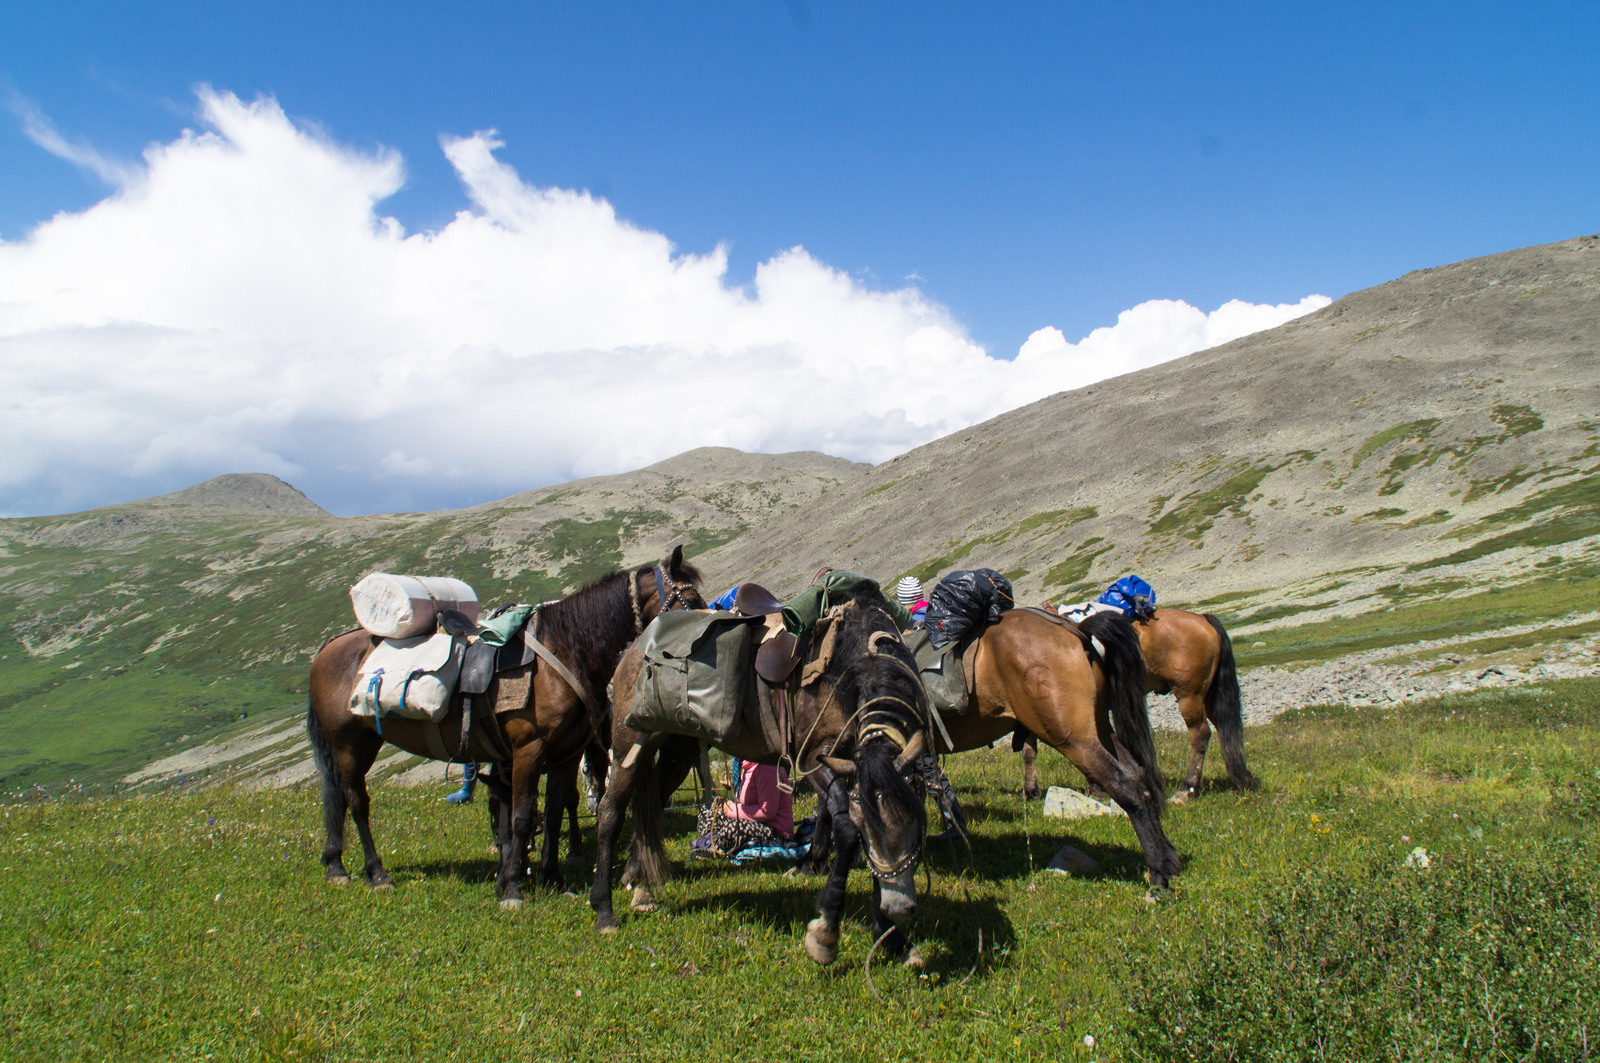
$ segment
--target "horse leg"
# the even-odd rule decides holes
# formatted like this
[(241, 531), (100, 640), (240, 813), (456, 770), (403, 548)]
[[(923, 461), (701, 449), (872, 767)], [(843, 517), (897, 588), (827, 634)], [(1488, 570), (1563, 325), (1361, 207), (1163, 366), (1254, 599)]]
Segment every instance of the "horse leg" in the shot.
[(567, 797), (567, 808), (569, 820), (569, 849), (566, 865), (569, 869), (581, 872), (586, 862), (584, 850), (583, 837), (579, 821), (579, 804), (580, 800), (576, 777)]
[[(602, 933), (614, 933), (620, 925), (612, 906), (612, 865), (625, 812), (637, 791), (655, 787), (654, 752), (666, 739), (666, 735), (643, 735), (610, 770), (605, 790), (597, 811), (596, 840), (597, 845), (595, 877), (590, 892), (590, 906), (596, 912), (595, 929)], [(657, 799), (659, 794), (649, 794), (650, 799)]]
[[(315, 763), (320, 775), (325, 834), (325, 843), (321, 858), (325, 868), (325, 880), (331, 885), (346, 885), (350, 877), (342, 859), (345, 837), (345, 820), (349, 810), (349, 795), (346, 783), (347, 775), (363, 762), (363, 749), (335, 748), (312, 702), (308, 703), (307, 728)], [(371, 764), (375, 750), (360, 769), (363, 773)], [(363, 738), (360, 744), (364, 747), (367, 741)], [(373, 735), (379, 745), (383, 741)]]
[(827, 789), (836, 853), (829, 876), (817, 899), (818, 916), (809, 922), (803, 945), (809, 957), (820, 965), (829, 965), (837, 959), (840, 919), (846, 893), (848, 875), (859, 854), (860, 836), (848, 813), (848, 792), (837, 780)]
[(352, 749), (349, 764), (341, 764), (341, 770), (344, 774), (346, 799), (352, 819), (355, 823), (364, 854), (363, 876), (369, 885), (376, 889), (385, 890), (393, 888), (392, 880), (383, 866), (373, 839), (369, 821), (370, 799), (365, 780), (366, 772), (370, 769), (383, 740), (374, 734), (373, 741), (364, 748)]
[(566, 882), (560, 870), (559, 845), (563, 815), (570, 801), (575, 809), (578, 762), (574, 759), (566, 764), (553, 767), (547, 775), (544, 851), (541, 870), (544, 885), (558, 892), (566, 891)]
[(1023, 797), (1025, 801), (1036, 799), (1042, 795), (1036, 763), (1038, 755), (1038, 738), (1030, 735), (1023, 743), (1021, 752), (1024, 769), (1024, 780)]
[(819, 766), (813, 776), (813, 787), (818, 796), (813, 831), (807, 852), (796, 864), (795, 874), (816, 874), (827, 870), (832, 841), (833, 805), (829, 796), (838, 781), (825, 766)]
[(1170, 878), (1180, 871), (1180, 862), (1177, 852), (1165, 834), (1160, 822), (1161, 804), (1149, 791), (1138, 771), (1129, 768), (1113, 751), (1098, 743), (1070, 744), (1060, 750), (1092, 781), (1106, 791), (1127, 814), (1139, 839), (1146, 862), (1150, 885), (1158, 890), (1166, 888)]
[(1191, 752), (1188, 768), (1177, 792), (1169, 801), (1174, 804), (1185, 804), (1198, 791), (1202, 778), (1203, 765), (1211, 736), (1211, 728), (1206, 718), (1204, 700), (1198, 691), (1178, 699), (1179, 708), (1189, 733)]
[(521, 908), (523, 901), (521, 885), (526, 871), (526, 856), (536, 811), (537, 788), (544, 758), (544, 739), (536, 738), (527, 744), (516, 749), (512, 763), (511, 838), (509, 852), (503, 855), (497, 881), (497, 890), (500, 896), (500, 908), (507, 910)]
[[(630, 858), (622, 880), (624, 887), (634, 889), (630, 907), (633, 911), (648, 912), (657, 910), (657, 902), (651, 887), (661, 884), (662, 875), (647, 873), (646, 868), (664, 868), (668, 862), (658, 834), (640, 830), (640, 825), (636, 820), (634, 835), (630, 848)], [(657, 781), (658, 807), (663, 809), (670, 805), (673, 796), (699, 760), (698, 742), (669, 738), (660, 748), (655, 760), (654, 773)]]

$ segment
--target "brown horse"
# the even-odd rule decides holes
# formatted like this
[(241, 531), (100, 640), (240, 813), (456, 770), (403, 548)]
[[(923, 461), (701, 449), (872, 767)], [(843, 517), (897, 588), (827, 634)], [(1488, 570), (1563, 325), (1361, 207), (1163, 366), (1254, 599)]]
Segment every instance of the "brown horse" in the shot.
[[(1257, 783), (1245, 762), (1242, 741), (1242, 718), (1239, 682), (1230, 639), (1220, 620), (1211, 614), (1200, 614), (1174, 609), (1160, 609), (1148, 619), (1134, 621), (1145, 666), (1147, 690), (1159, 694), (1174, 694), (1190, 736), (1191, 758), (1178, 792), (1172, 797), (1172, 803), (1184, 803), (1198, 791), (1212, 726), (1217, 730), (1230, 783), (1238, 790), (1254, 789)], [(1025, 799), (1039, 796), (1040, 790), (1036, 765), (1037, 741), (1024, 735)]]
[[(542, 870), (546, 886), (564, 887), (556, 852), (561, 816), (574, 787), (580, 753), (595, 740), (609, 745), (609, 719), (605, 718), (606, 688), (622, 651), (662, 609), (704, 607), (697, 588), (699, 573), (683, 560), (681, 545), (662, 564), (604, 576), (567, 598), (539, 607), (536, 637), (588, 688), (580, 692), (542, 662), (536, 664), (522, 704), (509, 711), (497, 702), (501, 680), (494, 680), (486, 699), (497, 711), (476, 714), (461, 759), (489, 761), (501, 757), (492, 727), (510, 751), (510, 841), (502, 847), (497, 886), (503, 908), (520, 907), (539, 776), (548, 773)], [(419, 756), (432, 757), (422, 721), (387, 717), (381, 736), (347, 708), (361, 664), (378, 640), (359, 629), (329, 639), (311, 663), (307, 728), (321, 777), (326, 842), (322, 857), (329, 883), (344, 884), (349, 877), (342, 860), (346, 811), (355, 822), (365, 856), (364, 878), (377, 889), (393, 885), (371, 837), (366, 775), (385, 741)], [(440, 727), (447, 749), (458, 749), (463, 714), (459, 694)]]
[[(985, 746), (1023, 726), (1040, 735), (1112, 795), (1127, 813), (1143, 848), (1151, 887), (1164, 888), (1180, 868), (1179, 856), (1161, 828), (1163, 795), (1145, 703), (1143, 667), (1135, 634), (1125, 618), (1104, 615), (1074, 626), (1034, 609), (1014, 609), (984, 631), (968, 659), (976, 674), (974, 692), (964, 715), (941, 717), (950, 742), (930, 728), (927, 746), (917, 752), (959, 752)], [(817, 824), (807, 865), (821, 869), (831, 842), (841, 842), (840, 822), (855, 817), (848, 767), (828, 759), (812, 778), (819, 793)], [(647, 887), (660, 881), (666, 862), (659, 843), (659, 823), (652, 822), (635, 800), (635, 851), (656, 854), (638, 866), (643, 885), (635, 897), (635, 908), (653, 904)], [(658, 763), (659, 785), (647, 808), (658, 808), (687, 773), (691, 761), (688, 748), (673, 753), (669, 746)], [(838, 918), (819, 902), (820, 917), (808, 928), (807, 950), (819, 962), (829, 962), (836, 953)], [(840, 845), (821, 901), (839, 897), (856, 852)], [(602, 875), (611, 857), (606, 835), (616, 831), (621, 811), (603, 804), (597, 833)], [(615, 928), (608, 881), (597, 878), (591, 898), (601, 930)], [(897, 933), (885, 942), (891, 954), (915, 957)], [(614, 759), (623, 748), (624, 729), (617, 727)], [(619, 796), (616, 769), (607, 801)], [(626, 659), (618, 671), (619, 688), (630, 666)], [(646, 735), (642, 749), (660, 741)]]
[[(826, 965), (836, 958), (847, 876), (862, 848), (873, 877), (876, 934), (890, 953), (919, 962), (897, 925), (910, 917), (916, 909), (915, 871), (925, 835), (925, 802), (919, 758), (929, 741), (930, 709), (911, 654), (880, 599), (870, 593), (832, 597), (832, 654), (819, 678), (800, 688), (790, 700), (791, 735), (774, 743), (759, 724), (748, 720), (737, 736), (718, 747), (741, 759), (770, 764), (786, 761), (805, 775), (827, 777), (824, 798), (837, 806), (831, 832), (841, 854), (818, 899), (818, 917), (807, 927), (806, 948), (813, 960)], [(615, 674), (618, 723), (613, 730), (613, 770), (597, 819), (597, 875), (590, 895), (597, 930), (610, 933), (620, 925), (612, 909), (612, 859), (625, 808), (631, 800), (634, 813), (634, 910), (652, 910), (655, 905), (649, 886), (662, 880), (666, 865), (659, 820), (662, 805), (698, 757), (699, 741), (675, 735), (639, 733), (620, 723), (632, 702), (643, 658), (636, 647), (625, 655)]]

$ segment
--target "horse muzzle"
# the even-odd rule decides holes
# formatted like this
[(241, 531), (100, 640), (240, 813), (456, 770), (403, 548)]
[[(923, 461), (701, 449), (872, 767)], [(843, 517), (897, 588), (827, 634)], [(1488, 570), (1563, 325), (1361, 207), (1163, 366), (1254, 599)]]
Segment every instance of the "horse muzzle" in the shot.
[(879, 908), (883, 915), (898, 924), (913, 917), (917, 909), (917, 900), (914, 868), (909, 868), (891, 879), (879, 879)]

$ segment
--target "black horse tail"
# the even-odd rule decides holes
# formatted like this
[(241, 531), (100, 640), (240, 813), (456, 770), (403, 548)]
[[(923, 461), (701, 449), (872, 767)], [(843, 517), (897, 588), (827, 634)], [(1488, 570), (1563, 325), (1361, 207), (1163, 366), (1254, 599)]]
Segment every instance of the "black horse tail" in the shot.
[(308, 695), (306, 727), (314, 762), (320, 776), (325, 822), (331, 840), (342, 835), (347, 805), (345, 785), (337, 758), (317, 712), (313, 699)]
[(1145, 667), (1137, 634), (1131, 623), (1119, 613), (1103, 612), (1089, 617), (1080, 624), (1080, 628), (1103, 645), (1102, 660), (1111, 702), (1112, 721), (1118, 742), (1128, 751), (1138, 765), (1148, 791), (1158, 803), (1165, 798), (1164, 782), (1157, 761), (1146, 702)]
[(1231, 640), (1220, 620), (1215, 615), (1203, 614), (1217, 634), (1220, 642), (1217, 671), (1205, 697), (1206, 714), (1217, 730), (1228, 775), (1236, 789), (1256, 789), (1257, 781), (1246, 766), (1243, 749), (1241, 694)]
[(664, 803), (659, 789), (657, 754), (645, 755), (639, 767), (631, 802), (634, 830), (630, 863), (637, 874), (633, 884), (651, 886), (662, 884), (669, 875), (670, 867), (664, 849), (662, 819)]

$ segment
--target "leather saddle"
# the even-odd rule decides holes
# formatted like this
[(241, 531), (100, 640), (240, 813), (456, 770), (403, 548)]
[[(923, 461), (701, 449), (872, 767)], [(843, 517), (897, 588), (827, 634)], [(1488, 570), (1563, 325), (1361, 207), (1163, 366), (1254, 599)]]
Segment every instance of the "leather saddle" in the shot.
[(799, 640), (783, 627), (781, 619), (782, 604), (768, 590), (754, 583), (743, 583), (737, 590), (734, 603), (735, 611), (744, 616), (766, 618), (766, 631), (757, 649), (755, 663), (756, 673), (771, 684), (783, 684), (799, 664), (800, 656)]

